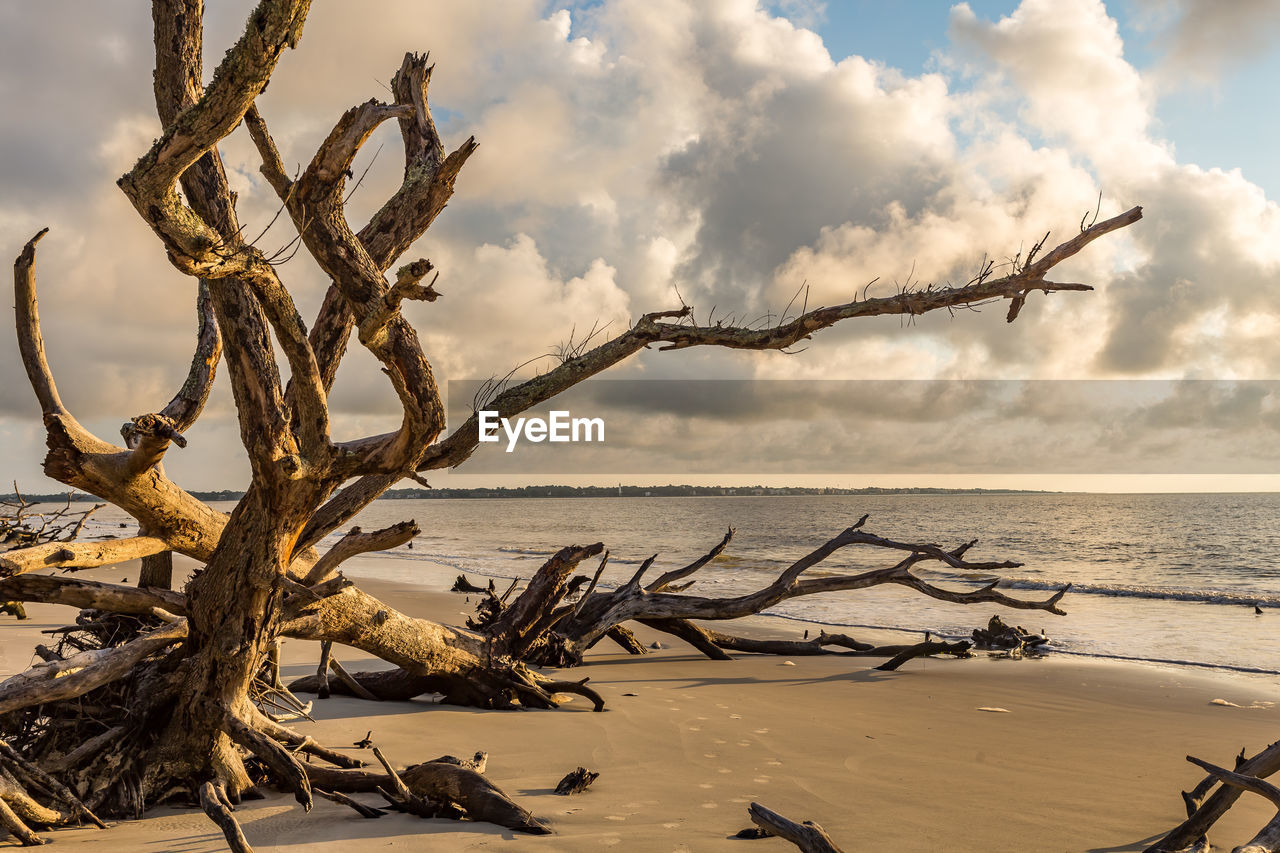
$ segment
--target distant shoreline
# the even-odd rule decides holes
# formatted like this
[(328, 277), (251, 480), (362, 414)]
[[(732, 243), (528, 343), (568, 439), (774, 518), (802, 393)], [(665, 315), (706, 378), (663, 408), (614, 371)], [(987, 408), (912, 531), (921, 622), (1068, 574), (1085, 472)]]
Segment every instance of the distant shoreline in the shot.
[[(1041, 495), (1066, 494), (1060, 491), (1003, 489), (918, 487), (898, 488), (865, 487), (854, 489), (817, 487), (713, 486), (669, 485), (659, 486), (582, 486), (542, 485), (522, 487), (411, 489), (394, 489), (384, 494), (377, 500), (484, 499), (578, 498), (719, 497), (768, 496), (879, 496), (908, 495)], [(191, 491), (194, 497), (203, 501), (230, 501), (242, 499), (244, 491)], [(39, 494), (23, 493), (22, 497), (30, 504), (66, 503), (67, 493)], [(94, 496), (78, 492), (71, 495), (71, 503), (85, 503), (100, 501)], [(16, 495), (0, 495), (0, 501), (16, 501)]]

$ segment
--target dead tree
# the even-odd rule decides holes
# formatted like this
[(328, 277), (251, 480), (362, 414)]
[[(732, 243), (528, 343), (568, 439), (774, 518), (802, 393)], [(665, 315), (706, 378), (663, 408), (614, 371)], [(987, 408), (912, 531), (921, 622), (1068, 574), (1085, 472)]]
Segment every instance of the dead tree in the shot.
[[(206, 85), (202, 62), (202, 4), (196, 0), (154, 0), (155, 101), (163, 132), (118, 184), (176, 269), (190, 277), (201, 329), (187, 379), (167, 406), (126, 423), (123, 447), (90, 433), (64, 404), (45, 358), (35, 288), (36, 233), (15, 262), (15, 314), (20, 353), (46, 426), (48, 476), (120, 507), (138, 521), (139, 536), (107, 543), (40, 546), (6, 553), (0, 562), (0, 600), (53, 602), (137, 617), (115, 645), (97, 649), (73, 677), (51, 678), (37, 671), (11, 686), (9, 714), (55, 714), (58, 698), (111, 688), (127, 693), (131, 714), (72, 749), (38, 754), (38, 738), (14, 744), (25, 760), (78, 779), (106, 814), (127, 814), (175, 798), (199, 803), (239, 850), (245, 847), (230, 806), (259, 777), (288, 790), (308, 809), (313, 785), (338, 794), (389, 784), (388, 776), (342, 766), (342, 757), (272, 720), (253, 703), (251, 688), (281, 635), (362, 648), (434, 683), (453, 700), (488, 707), (554, 705), (553, 694), (582, 684), (551, 682), (522, 665), (519, 652), (542, 625), (519, 600), (496, 633), (485, 634), (407, 618), (335, 574), (342, 558), (402, 542), (412, 523), (363, 535), (322, 556), (314, 547), (403, 477), (463, 463), (479, 445), (476, 417), (446, 435), (441, 393), (415, 331), (399, 310), (404, 299), (435, 301), (428, 260), (395, 264), (445, 207), (461, 169), (478, 147), (471, 138), (447, 155), (427, 107), (431, 65), (425, 56), (408, 53), (391, 79), (391, 102), (372, 100), (348, 109), (298, 175), (291, 177), (255, 103), (284, 54), (301, 38), (309, 0), (261, 0)], [(654, 345), (670, 350), (701, 346), (780, 351), (844, 319), (891, 314), (910, 315), (1006, 300), (1018, 310), (1031, 292), (1084, 291), (1088, 285), (1049, 281), (1049, 271), (1096, 239), (1142, 218), (1138, 207), (1086, 230), (999, 278), (987, 272), (963, 286), (918, 289), (816, 309), (768, 329), (696, 324), (689, 306), (644, 314), (626, 331), (496, 395), (489, 407), (509, 418)], [(306, 249), (332, 282), (315, 321), (307, 328), (271, 259), (245, 238), (216, 145), (243, 123), (262, 158), (262, 170)], [(244, 497), (228, 515), (203, 504), (166, 476), (161, 461), (200, 415), (219, 359), (226, 363), (251, 476)], [(328, 397), (352, 333), (381, 364), (404, 415), (393, 433), (337, 442), (330, 434)], [(350, 165), (375, 127), (395, 118), (406, 152), (403, 183), (361, 229), (348, 224), (344, 201)], [(415, 795), (527, 831), (529, 820), (477, 774), (467, 767), (402, 774)], [(83, 568), (177, 551), (203, 565), (180, 592), (29, 575), (37, 570)], [(635, 592), (610, 596), (619, 619), (644, 614)], [(6, 813), (38, 786), (20, 782), (0, 790)], [(561, 569), (599, 553), (595, 546), (562, 551)], [(75, 819), (73, 810), (64, 813), (17, 819), (47, 825)], [(339, 766), (302, 765), (288, 745)], [(276, 346), (288, 364), (287, 384), (277, 361)], [(107, 749), (113, 761), (94, 762)]]

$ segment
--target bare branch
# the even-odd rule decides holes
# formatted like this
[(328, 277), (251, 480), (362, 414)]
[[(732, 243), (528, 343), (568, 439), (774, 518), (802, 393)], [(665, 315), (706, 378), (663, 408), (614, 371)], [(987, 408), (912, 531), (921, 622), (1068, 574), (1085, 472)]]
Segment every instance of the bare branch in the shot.
[[(163, 135), (119, 183), (142, 217), (164, 241), (174, 262), (188, 273), (212, 279), (241, 274), (256, 262), (256, 252), (242, 250), (226, 253), (217, 250), (222, 241), (217, 229), (223, 222), (208, 222), (181, 201), (175, 190), (176, 181), (240, 122), (266, 84), (285, 47), (297, 43), (308, 9), (310, 0), (262, 0), (249, 18), (244, 35), (228, 53), (196, 101), (171, 112), (172, 118), (161, 115), (167, 126)], [(186, 57), (189, 68), (198, 58)]]
[(49, 231), (45, 227), (28, 241), (15, 262), (15, 308), (19, 349), (29, 381), (46, 417), (52, 415), (67, 416), (67, 412), (58, 394), (52, 373), (46, 359), (38, 312), (33, 270), (36, 243)]
[(36, 602), (65, 605), (81, 609), (93, 609), (134, 615), (151, 613), (155, 608), (162, 608), (170, 613), (186, 614), (186, 599), (183, 594), (169, 590), (150, 587), (143, 588), (84, 580), (77, 578), (30, 574), (0, 580), (0, 601)]
[(665, 591), (670, 585), (694, 574), (721, 554), (731, 541), (735, 532), (734, 528), (730, 527), (721, 541), (707, 554), (685, 567), (665, 573), (646, 587), (646, 591), (651, 593)]
[(357, 527), (332, 546), (312, 567), (303, 582), (307, 586), (313, 586), (328, 579), (341, 563), (354, 556), (363, 553), (386, 550), (403, 544), (411, 540), (420, 533), (420, 529), (413, 520), (398, 523), (389, 527), (366, 533)]
[(276, 145), (255, 105), (245, 113), (245, 125), (263, 161), (260, 171), (282, 200), (287, 200), (291, 192), (293, 182), (288, 176)]
[(184, 384), (159, 414), (169, 419), (177, 432), (181, 433), (191, 428), (200, 415), (211, 392), (222, 350), (222, 339), (214, 312), (208, 281), (202, 279), (198, 287), (196, 308), (198, 320), (196, 349)]
[(50, 568), (60, 568), (68, 570), (86, 569), (125, 561), (161, 552), (170, 547), (166, 540), (155, 537), (141, 536), (131, 538), (88, 543), (59, 542), (42, 544), (0, 553), (0, 578), (6, 578), (25, 573)]
[(90, 650), (59, 661), (41, 664), (0, 682), (0, 714), (37, 704), (73, 698), (115, 680), (128, 676), (139, 661), (185, 638), (187, 634), (187, 624), (185, 620), (164, 626), (118, 647)]

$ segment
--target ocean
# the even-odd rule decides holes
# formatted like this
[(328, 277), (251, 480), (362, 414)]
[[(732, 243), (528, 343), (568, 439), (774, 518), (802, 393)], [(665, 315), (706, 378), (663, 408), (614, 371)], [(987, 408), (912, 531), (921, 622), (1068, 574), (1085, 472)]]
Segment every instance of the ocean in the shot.
[[(345, 564), (345, 573), (447, 589), (459, 572), (475, 580), (528, 578), (549, 555), (565, 545), (604, 542), (612, 554), (602, 585), (623, 583), (647, 556), (660, 555), (649, 576), (687, 564), (710, 549), (731, 525), (738, 531), (724, 555), (698, 573), (693, 591), (708, 596), (734, 595), (763, 587), (785, 567), (868, 513), (865, 530), (890, 539), (953, 546), (978, 538), (968, 557), (976, 561), (1014, 560), (1025, 565), (1003, 573), (1002, 591), (1022, 598), (1043, 598), (1067, 582), (1074, 586), (1060, 604), (1069, 615), (936, 601), (896, 586), (805, 597), (785, 602), (767, 612), (796, 621), (797, 636), (811, 623), (837, 624), (856, 637), (858, 629), (894, 629), (960, 639), (995, 615), (1051, 637), (1050, 653), (1130, 660), (1165, 666), (1222, 668), (1264, 677), (1280, 674), (1280, 494), (1244, 494), (986, 494), (849, 496), (767, 496), (438, 500), (386, 500), (373, 503), (355, 522), (367, 530), (411, 518), (423, 529), (411, 548), (402, 546), (375, 559), (358, 558)], [(809, 571), (809, 576), (865, 570), (896, 563), (900, 553), (862, 546), (844, 549)], [(995, 575), (959, 572), (938, 564), (920, 564), (916, 572), (931, 582), (961, 591), (983, 585)], [(107, 508), (86, 529), (86, 535), (122, 534), (114, 508)]]

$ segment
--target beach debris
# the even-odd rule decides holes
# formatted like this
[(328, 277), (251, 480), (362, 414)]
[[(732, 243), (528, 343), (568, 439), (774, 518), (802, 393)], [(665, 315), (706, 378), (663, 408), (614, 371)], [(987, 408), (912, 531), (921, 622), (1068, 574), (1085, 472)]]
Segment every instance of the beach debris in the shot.
[(450, 590), (451, 592), (474, 593), (482, 593), (494, 590), (494, 582), (491, 578), (487, 589), (484, 587), (478, 586), (469, 581), (465, 574), (459, 574)]
[(1256, 604), (1254, 606), (1254, 611), (1256, 615), (1261, 615), (1263, 612), (1262, 608)]
[(1208, 704), (1217, 706), (1238, 708), (1251, 709), (1266, 709), (1274, 706), (1275, 703), (1270, 701), (1256, 700), (1252, 701), (1249, 705), (1243, 705), (1221, 698), (1217, 698), (1210, 701)]
[(986, 706), (976, 708), (977, 711), (995, 713), (1010, 713), (1009, 709), (1007, 709), (1000, 707)]
[(580, 766), (562, 778), (556, 786), (554, 792), (559, 795), (570, 795), (583, 792), (601, 775)]
[(482, 774), (486, 771), (488, 754), (486, 751), (476, 751), (471, 759), (463, 759), (450, 755), (445, 755), (431, 761), (434, 763), (443, 763), (463, 767)]
[(783, 666), (796, 666), (795, 662), (788, 660), (781, 662), (782, 667)]
[(353, 747), (361, 749), (368, 749), (373, 745), (373, 741), (371, 739), (372, 731), (368, 730), (365, 737), (360, 740), (353, 743)]
[(1010, 626), (997, 615), (993, 615), (985, 628), (977, 628), (973, 630), (972, 635), (974, 646), (979, 649), (990, 650), (1002, 650), (1008, 652), (1010, 657), (1019, 657), (1026, 652), (1038, 650), (1050, 641), (1043, 631), (1039, 634), (1033, 634), (1020, 626)]
[(756, 827), (742, 830), (735, 837), (745, 839), (758, 839), (772, 837), (777, 837), (787, 841), (794, 845), (803, 853), (844, 853), (821, 826), (811, 821), (797, 823), (753, 801), (748, 808), (749, 815)]
[(650, 644), (649, 648), (655, 650), (660, 650), (664, 648), (661, 642), (655, 640)]

